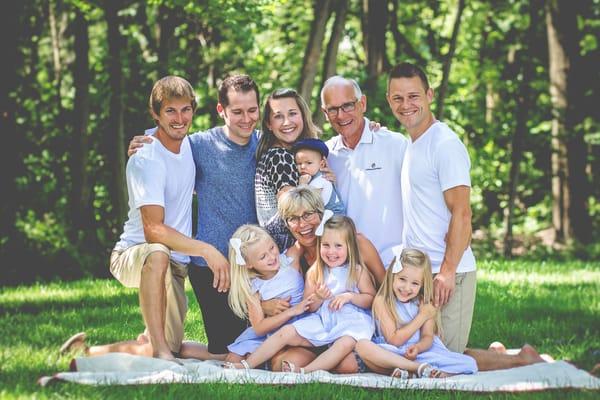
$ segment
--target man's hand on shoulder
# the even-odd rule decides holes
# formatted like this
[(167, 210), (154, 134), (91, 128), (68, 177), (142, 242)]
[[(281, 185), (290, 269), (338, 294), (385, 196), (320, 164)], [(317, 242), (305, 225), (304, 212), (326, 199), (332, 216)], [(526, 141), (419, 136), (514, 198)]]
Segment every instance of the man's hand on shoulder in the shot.
[(148, 135), (138, 135), (133, 137), (129, 144), (128, 150), (127, 153), (128, 157), (130, 157), (137, 152), (137, 149), (141, 147), (146, 143), (151, 143), (153, 140), (152, 136)]

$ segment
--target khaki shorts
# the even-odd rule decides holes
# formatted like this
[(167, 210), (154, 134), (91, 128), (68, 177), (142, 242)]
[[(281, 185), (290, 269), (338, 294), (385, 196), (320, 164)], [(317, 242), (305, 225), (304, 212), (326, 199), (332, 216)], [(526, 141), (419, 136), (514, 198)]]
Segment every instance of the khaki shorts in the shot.
[(451, 351), (463, 353), (467, 345), (469, 337), (473, 315), (476, 291), (476, 271), (462, 273), (457, 273), (455, 290), (449, 301), (441, 310), (442, 334), (442, 341)]
[[(178, 353), (184, 336), (183, 324), (187, 310), (187, 299), (184, 285), (187, 274), (187, 266), (171, 259), (169, 271), (165, 277), (166, 303), (165, 326), (165, 337), (171, 351)], [(170, 256), (170, 251), (166, 246), (156, 243), (142, 243), (122, 251), (112, 250), (110, 261), (110, 270), (114, 277), (127, 287), (132, 288), (139, 288), (142, 269), (148, 256), (154, 252), (162, 252)]]

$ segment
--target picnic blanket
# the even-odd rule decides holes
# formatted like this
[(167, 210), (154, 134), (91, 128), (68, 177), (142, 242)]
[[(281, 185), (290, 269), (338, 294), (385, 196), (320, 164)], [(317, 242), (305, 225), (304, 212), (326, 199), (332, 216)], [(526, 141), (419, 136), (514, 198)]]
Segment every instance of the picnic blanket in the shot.
[(39, 383), (44, 386), (53, 381), (65, 381), (90, 385), (122, 385), (223, 382), (240, 384), (247, 383), (278, 385), (286, 385), (316, 382), (374, 388), (431, 389), (485, 392), (500, 391), (531, 391), (562, 388), (593, 389), (600, 390), (600, 379), (564, 361), (543, 363), (503, 370), (482, 372), (472, 375), (459, 375), (442, 379), (425, 378), (402, 380), (372, 373), (339, 375), (321, 371), (303, 374), (275, 372), (253, 369), (248, 371), (224, 369), (218, 362), (212, 361), (182, 360), (182, 365), (163, 360), (120, 353), (114, 353), (101, 356), (76, 358), (71, 366), (77, 369), (73, 372), (61, 372), (54, 375), (40, 378)]

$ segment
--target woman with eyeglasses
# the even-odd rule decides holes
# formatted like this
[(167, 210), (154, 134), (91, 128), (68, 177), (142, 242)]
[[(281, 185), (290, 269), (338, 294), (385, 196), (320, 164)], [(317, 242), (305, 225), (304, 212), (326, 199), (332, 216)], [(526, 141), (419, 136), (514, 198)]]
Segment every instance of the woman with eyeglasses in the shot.
[[(324, 205), (319, 193), (304, 184), (286, 191), (280, 198), (278, 210), (281, 217), (295, 240), (294, 246), (302, 256), (300, 262), (303, 273), (317, 260), (318, 254), (316, 230), (320, 223), (324, 210)], [(385, 275), (385, 270), (382, 262), (373, 244), (363, 235), (359, 233), (357, 239), (359, 250), (364, 263), (376, 280), (377, 285), (381, 284)], [(286, 349), (271, 359), (271, 363), (273, 371), (280, 371), (283, 359), (300, 367), (306, 365), (314, 359), (317, 355), (314, 350), (300, 347)], [(361, 370), (353, 352), (343, 360), (334, 371), (340, 373), (354, 373)], [(288, 308), (289, 304), (281, 300), (273, 300), (262, 304), (263, 309), (266, 314), (276, 314)]]
[(317, 138), (321, 132), (312, 120), (310, 111), (306, 103), (300, 95), (293, 89), (284, 88), (276, 90), (269, 95), (265, 103), (262, 122), (262, 133), (256, 152), (257, 165), (255, 179), (255, 192), (257, 215), (259, 224), (267, 230), (276, 242), (280, 249), (284, 250), (294, 244), (294, 238), (288, 230), (284, 222), (277, 212), (277, 205), (279, 197), (288, 190), (298, 185), (299, 179), (299, 174), (294, 161), (294, 156), (290, 151), (292, 146), (299, 140), (310, 138)]

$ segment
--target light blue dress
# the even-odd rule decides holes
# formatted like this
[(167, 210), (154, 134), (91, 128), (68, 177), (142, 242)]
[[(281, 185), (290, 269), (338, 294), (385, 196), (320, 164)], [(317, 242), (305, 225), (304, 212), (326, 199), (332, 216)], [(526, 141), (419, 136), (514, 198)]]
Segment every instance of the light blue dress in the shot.
[(344, 336), (351, 336), (356, 340), (371, 339), (374, 331), (374, 327), (370, 311), (349, 303), (345, 304), (340, 310), (335, 311), (329, 310), (329, 304), (334, 296), (347, 292), (360, 293), (356, 284), (351, 288), (346, 287), (349, 271), (349, 267), (346, 265), (334, 268), (327, 268), (325, 279), (325, 283), (332, 293), (332, 298), (324, 301), (318, 310), (292, 323), (299, 335), (311, 342), (316, 347), (330, 344)]
[[(439, 370), (447, 373), (456, 374), (472, 374), (478, 371), (475, 359), (469, 356), (451, 351), (445, 346), (437, 335), (435, 335), (430, 349), (417, 355), (416, 361), (420, 363), (427, 363)], [(408, 347), (417, 343), (420, 339), (420, 330), (417, 330), (407, 342), (400, 346), (396, 346), (387, 343), (379, 328), (378, 322), (376, 322), (377, 328), (377, 333), (372, 342), (389, 351), (404, 356)], [(417, 316), (419, 309), (418, 301), (413, 301), (405, 303), (396, 300), (396, 310), (401, 321), (411, 321)]]
[[(291, 260), (282, 253), (280, 256), (280, 268), (276, 275), (270, 279), (266, 280), (256, 277), (251, 280), (252, 289), (253, 293), (259, 292), (261, 300), (270, 300), (276, 298), (284, 298), (291, 297), (290, 302), (292, 306), (302, 301), (304, 288), (304, 281), (301, 273), (291, 266)], [(227, 348), (231, 352), (243, 356), (256, 350), (264, 341), (268, 337), (265, 335), (261, 336), (257, 335), (253, 328), (249, 327)]]

